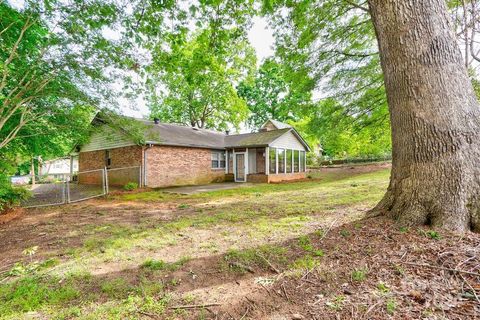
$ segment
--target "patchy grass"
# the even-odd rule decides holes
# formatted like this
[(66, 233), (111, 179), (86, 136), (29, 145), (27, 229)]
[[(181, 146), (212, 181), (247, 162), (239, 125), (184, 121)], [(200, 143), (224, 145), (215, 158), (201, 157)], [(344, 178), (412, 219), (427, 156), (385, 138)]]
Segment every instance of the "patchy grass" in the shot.
[[(188, 285), (220, 288), (240, 277), (248, 277), (250, 273), (279, 271), (301, 277), (307, 270), (321, 268), (323, 259), (336, 252), (318, 244), (317, 240), (327, 233), (332, 222), (342, 223), (361, 218), (364, 212), (380, 199), (387, 185), (389, 170), (383, 169), (365, 173), (352, 172), (348, 169), (343, 172), (311, 173), (308, 180), (294, 183), (253, 185), (235, 189), (221, 190), (191, 195), (174, 195), (157, 190), (114, 195), (105, 200), (97, 200), (90, 208), (88, 203), (61, 208), (57, 216), (47, 216), (48, 224), (40, 221), (37, 233), (44, 232), (49, 234), (45, 239), (33, 236), (18, 251), (38, 245), (38, 250), (20, 258), (22, 265), (39, 260), (40, 268), (30, 268), (0, 284), (0, 319), (20, 319), (27, 312), (35, 312), (44, 318), (61, 319), (148, 319), (150, 314), (167, 319), (183, 318), (185, 311), (167, 311), (174, 304), (193, 304), (210, 300), (212, 296), (198, 295), (187, 290)], [(343, 241), (351, 241), (354, 231), (337, 230), (329, 232), (341, 235)], [(332, 299), (332, 308), (343, 308), (342, 295)], [(49, 260), (51, 254), (62, 257)], [(47, 208), (39, 213), (47, 215)]]
[(368, 270), (365, 268), (361, 268), (363, 269), (357, 269), (352, 271), (351, 276), (352, 281), (361, 282), (367, 279)]
[(178, 269), (190, 260), (190, 258), (188, 257), (184, 257), (179, 260), (173, 263), (167, 263), (161, 260), (149, 259), (146, 260), (141, 266), (144, 268), (155, 271), (161, 270), (174, 271), (178, 270)]

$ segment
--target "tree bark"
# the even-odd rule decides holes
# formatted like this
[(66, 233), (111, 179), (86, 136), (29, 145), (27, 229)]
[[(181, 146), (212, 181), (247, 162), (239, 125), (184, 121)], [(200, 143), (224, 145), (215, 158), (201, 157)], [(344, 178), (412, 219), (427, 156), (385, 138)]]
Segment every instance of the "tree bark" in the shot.
[(384, 197), (372, 212), (389, 215), (405, 225), (416, 225), (427, 224), (460, 232), (469, 230), (480, 231), (480, 110), (459, 49), (444, 0), (369, 0), (369, 6), (377, 37), (386, 90), (392, 129), (393, 161), (389, 187)]
[(31, 177), (31, 185), (34, 186), (35, 186), (35, 171), (34, 158), (32, 155), (31, 160), (31, 167), (30, 171)]

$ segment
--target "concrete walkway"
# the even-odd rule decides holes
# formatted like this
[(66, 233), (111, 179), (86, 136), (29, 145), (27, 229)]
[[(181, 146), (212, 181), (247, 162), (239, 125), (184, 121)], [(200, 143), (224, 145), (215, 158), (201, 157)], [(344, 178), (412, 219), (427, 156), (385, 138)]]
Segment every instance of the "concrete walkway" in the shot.
[(214, 191), (219, 190), (223, 190), (234, 189), (253, 185), (250, 183), (242, 183), (227, 182), (223, 183), (215, 183), (204, 185), (187, 186), (181, 187), (173, 187), (160, 190), (164, 192), (171, 193), (189, 195), (198, 193)]

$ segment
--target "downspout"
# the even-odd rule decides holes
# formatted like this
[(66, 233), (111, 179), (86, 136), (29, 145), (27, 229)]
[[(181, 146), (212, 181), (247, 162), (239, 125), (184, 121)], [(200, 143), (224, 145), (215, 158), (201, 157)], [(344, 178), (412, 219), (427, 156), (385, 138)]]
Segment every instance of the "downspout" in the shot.
[(148, 144), (147, 143), (146, 148), (143, 149), (143, 187), (147, 187), (147, 150), (151, 148), (153, 146), (152, 144)]

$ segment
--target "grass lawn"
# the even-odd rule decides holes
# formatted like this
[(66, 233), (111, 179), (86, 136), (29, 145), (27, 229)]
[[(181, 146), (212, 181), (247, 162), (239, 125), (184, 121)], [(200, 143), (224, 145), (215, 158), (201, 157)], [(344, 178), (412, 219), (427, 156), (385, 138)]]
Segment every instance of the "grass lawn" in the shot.
[[(121, 194), (110, 197), (66, 206), (30, 210), (20, 217), (0, 227), (0, 240), (3, 244), (0, 265), (3, 280), (0, 284), (0, 319), (73, 319), (166, 319), (245, 318), (255, 319), (306, 311), (300, 307), (308, 291), (291, 289), (314, 275), (324, 277), (325, 284), (343, 282), (368, 283), (371, 270), (361, 260), (349, 266), (348, 259), (340, 265), (328, 267), (334, 260), (338, 264), (352, 242), (374, 247), (377, 231), (363, 229), (365, 212), (379, 200), (387, 187), (389, 169), (381, 166), (359, 166), (354, 168), (339, 168), (313, 173), (308, 181), (279, 184), (262, 184), (236, 189), (216, 191), (186, 196), (153, 191)], [(321, 290), (326, 300), (318, 304), (330, 312), (340, 312), (346, 303), (345, 293), (330, 292), (326, 287)], [(394, 314), (401, 302), (385, 293), (383, 308)], [(436, 236), (425, 231), (425, 235), (415, 233), (426, 245)], [(390, 291), (389, 284), (374, 284), (374, 291)], [(408, 230), (394, 230), (399, 235), (410, 234)], [(359, 240), (360, 232), (371, 233)], [(216, 304), (197, 308), (191, 305)], [(350, 256), (354, 257), (359, 250), (354, 250)], [(370, 236), (373, 243), (365, 242)], [(311, 291), (312, 298), (319, 294)], [(339, 275), (349, 275), (346, 280)], [(272, 307), (280, 304), (282, 308)]]

